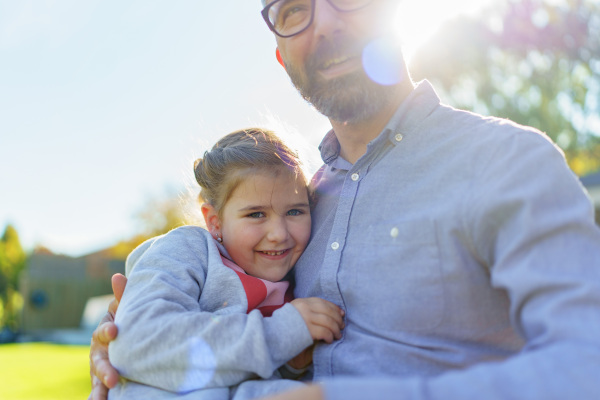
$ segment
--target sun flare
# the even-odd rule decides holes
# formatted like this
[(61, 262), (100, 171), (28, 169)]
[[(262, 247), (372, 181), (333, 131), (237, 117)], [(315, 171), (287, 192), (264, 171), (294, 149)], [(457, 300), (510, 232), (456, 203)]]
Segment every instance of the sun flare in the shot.
[(434, 34), (437, 29), (446, 21), (460, 14), (475, 14), (485, 7), (499, 0), (458, 0), (450, 2), (446, 0), (403, 0), (400, 4), (395, 22), (396, 26), (395, 31), (403, 45), (405, 55), (409, 60), (418, 47)]

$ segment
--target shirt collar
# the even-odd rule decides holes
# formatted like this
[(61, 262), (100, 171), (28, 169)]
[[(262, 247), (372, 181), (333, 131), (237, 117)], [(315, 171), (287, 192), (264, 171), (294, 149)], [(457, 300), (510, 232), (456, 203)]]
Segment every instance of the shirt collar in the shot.
[(321, 157), (324, 163), (329, 164), (335, 160), (338, 156), (340, 151), (340, 145), (338, 140), (333, 129), (328, 131), (318, 147), (320, 151)]
[[(394, 144), (400, 143), (396, 138), (396, 134), (409, 135), (420, 125), (423, 120), (429, 116), (440, 103), (440, 100), (431, 84), (426, 80), (418, 83), (416, 87), (401, 104), (379, 136), (368, 146), (370, 150), (372, 144), (384, 141), (381, 137), (386, 137)], [(332, 128), (325, 136), (319, 146), (321, 157), (324, 163), (332, 167), (342, 169), (350, 169), (351, 164), (339, 156), (340, 150), (340, 144)]]

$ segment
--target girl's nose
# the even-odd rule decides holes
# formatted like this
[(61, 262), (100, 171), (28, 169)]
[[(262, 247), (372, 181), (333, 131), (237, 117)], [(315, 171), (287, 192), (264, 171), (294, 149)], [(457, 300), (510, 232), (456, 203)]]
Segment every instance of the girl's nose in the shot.
[(275, 218), (269, 225), (269, 230), (267, 234), (267, 239), (272, 242), (276, 242), (276, 243), (285, 241), (287, 238), (289, 233), (287, 227), (287, 225), (284, 218)]

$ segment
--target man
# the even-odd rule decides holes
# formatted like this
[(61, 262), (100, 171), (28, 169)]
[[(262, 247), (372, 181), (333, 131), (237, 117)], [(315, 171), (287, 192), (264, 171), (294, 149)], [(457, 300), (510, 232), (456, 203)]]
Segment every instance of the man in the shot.
[[(394, 0), (268, 0), (262, 13), (277, 39), (278, 57), (303, 97), (331, 120), (332, 128), (319, 147), (325, 164), (313, 179), (318, 199), (313, 216), (313, 231), (310, 244), (296, 266), (296, 297), (319, 296), (339, 305), (346, 311), (344, 337), (330, 345), (318, 345), (313, 352), (313, 376), (319, 383), (276, 398), (377, 399), (397, 398), (430, 399), (597, 398), (600, 386), (600, 231), (593, 221), (593, 210), (577, 179), (567, 167), (561, 152), (540, 132), (502, 120), (483, 117), (443, 106), (427, 81), (414, 86), (401, 62), (397, 81), (385, 86), (375, 83), (366, 73), (366, 51), (385, 37), (385, 20), (393, 14)], [(104, 355), (106, 343), (116, 336), (116, 327), (109, 322), (98, 327), (91, 347), (92, 370), (110, 386), (118, 379)], [(103, 395), (106, 389), (96, 377), (93, 395)], [(117, 276), (115, 294), (120, 294), (124, 281)]]

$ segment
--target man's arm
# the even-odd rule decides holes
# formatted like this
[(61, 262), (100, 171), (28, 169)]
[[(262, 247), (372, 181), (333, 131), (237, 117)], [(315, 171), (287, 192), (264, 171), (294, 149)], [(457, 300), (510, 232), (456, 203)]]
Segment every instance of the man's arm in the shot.
[(323, 389), (318, 385), (311, 384), (304, 387), (272, 396), (262, 399), (263, 400), (324, 400), (325, 398), (323, 393)]
[(108, 344), (116, 338), (118, 332), (113, 320), (124, 291), (128, 279), (123, 274), (114, 274), (111, 280), (112, 287), (115, 298), (110, 304), (107, 313), (102, 319), (99, 325), (93, 333), (90, 349), (90, 373), (92, 390), (88, 400), (106, 400), (108, 393), (108, 389), (114, 387), (118, 381), (119, 375), (110, 363), (108, 356)]

